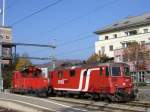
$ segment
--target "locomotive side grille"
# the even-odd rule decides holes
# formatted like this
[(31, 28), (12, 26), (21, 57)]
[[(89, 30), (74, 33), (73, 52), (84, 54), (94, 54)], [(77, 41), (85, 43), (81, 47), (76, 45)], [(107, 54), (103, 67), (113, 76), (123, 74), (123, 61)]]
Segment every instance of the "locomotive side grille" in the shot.
[(119, 80), (115, 78), (112, 78), (112, 82), (115, 83)]

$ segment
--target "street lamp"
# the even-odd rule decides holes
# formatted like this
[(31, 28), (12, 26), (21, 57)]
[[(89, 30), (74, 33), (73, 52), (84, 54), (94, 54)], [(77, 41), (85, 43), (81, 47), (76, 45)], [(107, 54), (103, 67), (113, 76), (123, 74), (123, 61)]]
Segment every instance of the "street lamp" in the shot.
[(0, 47), (0, 89), (2, 92), (3, 88), (3, 84), (2, 71), (2, 66), (1, 68), (2, 62), (2, 40), (3, 36), (1, 34), (0, 37), (0, 44), (1, 42)]

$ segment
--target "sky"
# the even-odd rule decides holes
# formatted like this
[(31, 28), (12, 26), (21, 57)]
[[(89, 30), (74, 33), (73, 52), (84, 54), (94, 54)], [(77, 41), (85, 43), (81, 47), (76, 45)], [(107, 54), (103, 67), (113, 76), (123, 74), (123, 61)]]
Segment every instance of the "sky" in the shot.
[[(94, 31), (105, 26), (112, 24), (117, 21), (126, 17), (131, 16), (141, 15), (145, 13), (150, 13), (149, 3), (150, 5), (150, 0), (6, 0), (6, 8), (5, 25), (12, 27), (13, 38), (13, 42), (29, 43), (42, 44), (55, 44), (57, 48), (53, 51), (49, 48), (29, 47), (25, 47), (17, 46), (17, 53), (21, 55), (25, 53), (32, 57), (50, 57), (53, 53), (57, 59), (76, 59), (85, 60), (89, 57), (94, 53), (94, 47), (95, 43), (98, 39), (98, 35), (94, 34)], [(44, 63), (50, 60), (43, 61), (37, 60), (33, 60), (33, 63)], [(48, 8), (42, 9), (49, 5), (50, 4), (52, 5)], [(40, 9), (44, 10), (39, 11)]]

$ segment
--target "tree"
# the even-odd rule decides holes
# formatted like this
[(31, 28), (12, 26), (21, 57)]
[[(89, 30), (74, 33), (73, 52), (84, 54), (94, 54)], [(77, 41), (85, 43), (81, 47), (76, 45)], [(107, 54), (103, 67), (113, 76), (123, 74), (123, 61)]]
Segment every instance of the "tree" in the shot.
[[(24, 66), (29, 65), (31, 65), (32, 64), (30, 60), (27, 58), (20, 58), (18, 54), (17, 54), (15, 58), (14, 57), (13, 61), (11, 61), (9, 65), (5, 64), (1, 67), (4, 69), (2, 69), (3, 83), (5, 89), (10, 88), (11, 87), (12, 75), (14, 70), (21, 70)], [(27, 55), (25, 54), (21, 57), (27, 57)]]
[(13, 71), (13, 70), (11, 65), (3, 65), (2, 73), (3, 79), (3, 85), (6, 90), (7, 88), (11, 87), (12, 71)]
[(110, 58), (106, 56), (106, 54), (100, 52), (97, 54), (95, 53), (90, 56), (87, 60), (87, 63), (102, 62), (102, 63), (107, 62), (113, 60), (113, 58)]
[[(26, 66), (32, 65), (32, 64), (29, 58), (28, 59), (27, 56), (28, 57), (27, 54), (26, 54), (21, 55), (23, 56), (17, 60), (19, 61), (16, 63), (16, 67), (15, 68), (16, 70), (20, 70)], [(27, 57), (26, 58), (23, 58), (22, 57), (23, 57)]]
[(130, 42), (129, 44), (128, 42), (128, 46), (125, 50), (124, 48), (123, 55), (123, 60), (127, 62), (132, 62), (134, 66), (135, 70), (145, 70), (146, 66), (146, 62), (150, 56), (150, 49), (148, 47), (147, 48), (145, 44), (140, 44), (136, 42)]

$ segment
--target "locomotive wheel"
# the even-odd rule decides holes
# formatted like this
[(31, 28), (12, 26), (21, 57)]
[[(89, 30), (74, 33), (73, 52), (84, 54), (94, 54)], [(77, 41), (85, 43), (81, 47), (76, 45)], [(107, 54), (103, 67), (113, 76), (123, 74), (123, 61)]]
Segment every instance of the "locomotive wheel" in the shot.
[(92, 94), (91, 93), (90, 99), (95, 101), (99, 100), (99, 95), (96, 93)]
[(40, 91), (36, 92), (36, 95), (39, 97), (47, 97), (47, 93), (45, 92), (38, 92)]
[(79, 93), (80, 94), (76, 94), (75, 93), (74, 98), (79, 99), (81, 98), (81, 94)]

